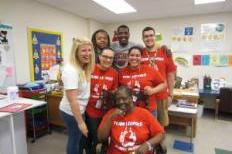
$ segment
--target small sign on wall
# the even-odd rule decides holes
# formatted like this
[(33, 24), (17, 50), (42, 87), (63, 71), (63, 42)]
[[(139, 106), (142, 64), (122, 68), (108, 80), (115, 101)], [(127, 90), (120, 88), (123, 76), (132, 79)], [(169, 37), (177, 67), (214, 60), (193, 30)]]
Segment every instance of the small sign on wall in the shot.
[(212, 52), (220, 51), (224, 51), (225, 47), (225, 24), (223, 23), (209, 23), (205, 24), (201, 24), (201, 31), (200, 38), (201, 46), (201, 51)]

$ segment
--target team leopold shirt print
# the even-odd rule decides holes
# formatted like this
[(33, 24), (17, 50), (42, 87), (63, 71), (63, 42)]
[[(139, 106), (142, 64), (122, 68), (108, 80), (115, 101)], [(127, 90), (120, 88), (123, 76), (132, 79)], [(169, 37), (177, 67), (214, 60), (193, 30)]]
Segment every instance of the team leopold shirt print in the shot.
[[(139, 107), (135, 107), (135, 110), (131, 113), (127, 114), (124, 116), (118, 116), (113, 119), (111, 123), (111, 141), (110, 146), (108, 149), (107, 154), (129, 154), (129, 153), (134, 151), (142, 144), (152, 137), (159, 133), (164, 133), (164, 130), (150, 112), (145, 109)], [(100, 130), (103, 125), (104, 125), (107, 118), (115, 109), (111, 109), (113, 110), (108, 111), (106, 115), (104, 116), (102, 121), (99, 127)], [(151, 150), (146, 154), (152, 154)]]

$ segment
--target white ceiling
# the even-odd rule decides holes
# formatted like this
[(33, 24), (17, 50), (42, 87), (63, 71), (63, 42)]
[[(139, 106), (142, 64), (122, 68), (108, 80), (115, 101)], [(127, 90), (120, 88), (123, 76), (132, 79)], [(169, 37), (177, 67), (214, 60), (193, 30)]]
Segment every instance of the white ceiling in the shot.
[(104, 23), (116, 23), (120, 22), (133, 21), (145, 19), (153, 19), (171, 17), (191, 15), (204, 14), (212, 13), (227, 12), (232, 11), (232, 0), (228, 0), (224, 3), (218, 3), (194, 6), (194, 0), (125, 0), (129, 3), (135, 8), (137, 9), (137, 13), (125, 14), (117, 15), (111, 12), (95, 3), (91, 0), (36, 0), (44, 4), (70, 12), (82, 17), (87, 18), (93, 19), (99, 22)]

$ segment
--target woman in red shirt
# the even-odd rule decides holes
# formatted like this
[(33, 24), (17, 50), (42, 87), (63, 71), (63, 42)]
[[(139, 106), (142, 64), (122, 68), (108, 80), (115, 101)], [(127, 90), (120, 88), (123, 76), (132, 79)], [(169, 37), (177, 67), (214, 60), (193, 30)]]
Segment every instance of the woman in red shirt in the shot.
[(111, 93), (113, 93), (116, 89), (118, 85), (118, 73), (112, 68), (112, 64), (114, 56), (114, 51), (110, 48), (104, 48), (100, 54), (99, 57), (99, 64), (96, 64), (93, 72), (91, 75), (91, 85), (90, 96), (86, 110), (86, 123), (89, 131), (87, 141), (87, 145), (86, 152), (90, 154), (95, 154), (96, 152), (96, 145), (98, 144), (97, 135), (97, 129), (104, 114), (111, 108), (112, 108), (112, 98), (110, 98)]
[(98, 139), (102, 141), (107, 140), (110, 136), (110, 144), (107, 150), (107, 154), (130, 154), (134, 152), (141, 154), (152, 154), (153, 148), (155, 146), (161, 142), (164, 136), (164, 130), (150, 112), (143, 108), (138, 107), (134, 106), (133, 102), (132, 93), (131, 89), (125, 86), (120, 86), (115, 94), (116, 107), (107, 112), (100, 124), (98, 131)]
[(166, 84), (164, 80), (158, 71), (155, 70), (151, 67), (147, 65), (140, 65), (142, 57), (142, 50), (139, 46), (134, 46), (129, 49), (128, 56), (128, 61), (129, 63), (127, 67), (120, 70), (119, 73), (119, 85), (123, 85), (129, 87), (133, 92), (133, 100), (136, 106), (144, 107), (145, 108), (152, 112), (154, 116), (157, 116), (157, 114), (155, 96), (156, 93), (161, 91), (166, 88)]

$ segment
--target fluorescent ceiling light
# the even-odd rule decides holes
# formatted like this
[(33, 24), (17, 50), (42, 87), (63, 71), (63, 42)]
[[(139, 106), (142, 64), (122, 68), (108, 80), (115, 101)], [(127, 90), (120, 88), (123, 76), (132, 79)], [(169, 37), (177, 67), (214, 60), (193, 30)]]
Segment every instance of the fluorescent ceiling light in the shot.
[(221, 2), (225, 2), (225, 0), (195, 0), (195, 5), (203, 4), (214, 3)]
[(136, 12), (136, 10), (129, 4), (124, 0), (92, 0), (95, 2), (111, 11), (115, 13), (115, 14), (119, 14), (128, 13)]

